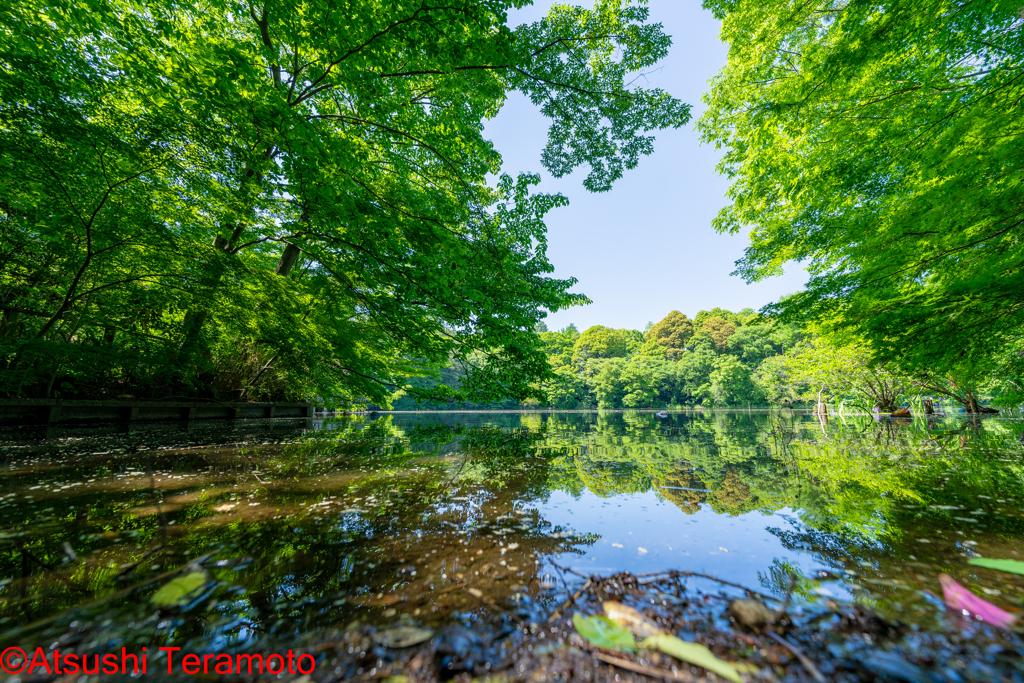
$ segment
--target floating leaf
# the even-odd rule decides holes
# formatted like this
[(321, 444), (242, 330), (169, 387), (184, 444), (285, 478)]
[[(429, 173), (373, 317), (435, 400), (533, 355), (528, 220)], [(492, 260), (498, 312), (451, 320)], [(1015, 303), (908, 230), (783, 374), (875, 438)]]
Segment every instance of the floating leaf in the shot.
[(207, 583), (207, 577), (204, 571), (193, 571), (170, 581), (152, 595), (150, 601), (158, 607), (167, 608), (182, 606), (188, 602), (189, 595)]
[(953, 609), (965, 611), (988, 623), (998, 627), (1007, 628), (1013, 625), (1017, 620), (1016, 616), (1005, 611), (977, 596), (946, 574), (940, 574), (939, 578), (946, 604)]
[(967, 562), (972, 565), (1003, 571), (1016, 574), (1024, 575), (1024, 562), (1016, 560), (983, 558), (973, 558)]
[(621, 651), (633, 651), (637, 649), (633, 635), (630, 631), (605, 616), (600, 615), (588, 617), (584, 617), (579, 613), (575, 613), (573, 617), (573, 624), (579, 634), (596, 647)]
[(657, 650), (685, 662), (699, 666), (720, 676), (737, 683), (742, 683), (742, 679), (733, 665), (716, 657), (708, 648), (699, 644), (686, 642), (673, 635), (663, 634), (647, 638), (641, 644), (642, 648)]

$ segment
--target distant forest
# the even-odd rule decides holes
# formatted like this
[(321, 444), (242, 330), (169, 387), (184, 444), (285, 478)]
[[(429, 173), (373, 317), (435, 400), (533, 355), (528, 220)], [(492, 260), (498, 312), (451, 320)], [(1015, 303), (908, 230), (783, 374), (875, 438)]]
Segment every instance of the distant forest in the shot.
[[(992, 374), (931, 376), (901, 372), (891, 364), (872, 359), (869, 348), (861, 344), (836, 345), (809, 328), (764, 316), (748, 308), (737, 312), (717, 308), (699, 311), (693, 318), (674, 310), (658, 323), (649, 323), (644, 331), (594, 326), (580, 332), (573, 324), (554, 332), (539, 324), (537, 331), (555, 378), (540, 383), (539, 388), (549, 399), (479, 403), (458, 401), (463, 368), (453, 363), (434, 376), (409, 378), (408, 392), (392, 403), (395, 410), (552, 408), (559, 409), (646, 409), (704, 407), (814, 406), (820, 402), (841, 410), (889, 413), (904, 407), (921, 407), (925, 398), (937, 403), (944, 400), (956, 410), (969, 413), (988, 412), (982, 401), (1012, 406), (1021, 402), (1013, 382)], [(445, 402), (416, 400), (417, 395), (443, 395), (448, 387), (452, 400)], [(1019, 355), (1012, 353), (997, 363), (1011, 373)]]
[[(558, 408), (644, 408), (699, 405), (730, 406), (766, 403), (766, 394), (757, 379), (758, 369), (766, 359), (783, 353), (806, 336), (798, 325), (770, 323), (750, 309), (734, 312), (718, 308), (700, 312), (692, 319), (676, 310), (656, 324), (650, 322), (645, 331), (594, 326), (580, 332), (574, 325), (552, 332), (540, 325), (538, 334), (556, 379), (545, 381), (541, 387), (548, 396), (547, 406)], [(435, 378), (417, 378), (409, 383), (417, 389), (426, 389), (443, 383), (457, 390), (462, 370), (452, 365)], [(509, 401), (485, 405), (492, 408), (538, 407), (545, 404), (531, 398), (525, 402)], [(424, 408), (408, 395), (395, 402), (395, 409)], [(467, 403), (462, 407), (486, 407)], [(434, 403), (432, 407), (452, 407)]]

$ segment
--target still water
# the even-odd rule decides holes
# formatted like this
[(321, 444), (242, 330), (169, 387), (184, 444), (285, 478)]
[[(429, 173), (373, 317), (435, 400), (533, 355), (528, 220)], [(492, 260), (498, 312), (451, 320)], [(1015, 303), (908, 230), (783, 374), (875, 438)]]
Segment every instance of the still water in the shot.
[[(1024, 559), (1024, 451), (1020, 420), (943, 418), (880, 422), (863, 416), (822, 422), (807, 414), (765, 412), (594, 413), (422, 413), (351, 417), (316, 422), (312, 431), (270, 422), (246, 424), (229, 431), (182, 431), (177, 426), (109, 435), (71, 432), (48, 440), (15, 430), (0, 434), (0, 642), (34, 646), (74, 630), (80, 640), (129, 647), (166, 643), (210, 650), (284, 642), (307, 645), (323, 632), (358, 622), (383, 627), (396, 624), (435, 627), (454, 622), (470, 626), (504, 613), (525, 620), (541, 618), (564, 601), (577, 575), (684, 570), (709, 574), (763, 593), (783, 594), (792, 586), (799, 601), (858, 601), (905, 623), (930, 627), (946, 619), (937, 577), (942, 571), (1009, 611), (1024, 607), (1024, 577), (969, 566), (969, 557)], [(149, 598), (190, 563), (204, 574), (205, 584), (174, 609), (157, 609)]]

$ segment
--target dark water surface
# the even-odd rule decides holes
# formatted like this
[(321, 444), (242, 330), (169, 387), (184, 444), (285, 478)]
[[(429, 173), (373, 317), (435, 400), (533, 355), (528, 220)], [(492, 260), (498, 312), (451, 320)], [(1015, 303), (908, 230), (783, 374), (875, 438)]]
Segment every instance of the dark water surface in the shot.
[[(978, 594), (1010, 611), (1024, 607), (1024, 577), (969, 566), (971, 556), (1024, 559), (1024, 446), (1019, 445), (1020, 420), (943, 418), (897, 422), (858, 417), (821, 424), (810, 415), (736, 412), (688, 412), (660, 418), (651, 413), (421, 413), (318, 421), (312, 431), (254, 423), (228, 431), (182, 431), (177, 427), (107, 435), (68, 434), (47, 440), (14, 430), (0, 434), (0, 643), (36, 647), (72, 633), (104, 648), (173, 645), (210, 651), (306, 641), (316, 633), (352, 624), (439, 626), (511, 613), (525, 620), (541, 618), (566, 599), (567, 568), (584, 575), (674, 569), (708, 573), (765, 593), (784, 594), (795, 574), (798, 601), (858, 601), (902, 622), (930, 628), (946, 621), (937, 575), (945, 571)], [(191, 560), (202, 565), (207, 583), (178, 608), (156, 609), (149, 597)]]

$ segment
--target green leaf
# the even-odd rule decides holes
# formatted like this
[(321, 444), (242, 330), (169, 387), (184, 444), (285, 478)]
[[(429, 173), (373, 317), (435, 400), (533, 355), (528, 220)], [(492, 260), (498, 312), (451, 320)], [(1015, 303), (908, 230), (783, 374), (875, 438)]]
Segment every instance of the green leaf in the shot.
[(573, 623), (578, 633), (594, 646), (606, 649), (622, 651), (633, 651), (637, 649), (634, 637), (630, 631), (602, 615), (584, 617), (579, 613), (574, 613), (573, 618)]
[(188, 602), (189, 596), (195, 592), (207, 582), (206, 574), (201, 571), (195, 571), (171, 580), (152, 595), (150, 601), (158, 607), (167, 608), (182, 606)]
[(974, 558), (967, 561), (971, 565), (998, 570), (1021, 575), (1024, 575), (1024, 562), (1016, 560), (984, 558)]
[(718, 658), (705, 646), (698, 644), (685, 642), (677, 637), (667, 634), (646, 638), (641, 644), (643, 648), (656, 650), (674, 657), (682, 661), (702, 667), (729, 680), (741, 683), (742, 679), (733, 665)]

